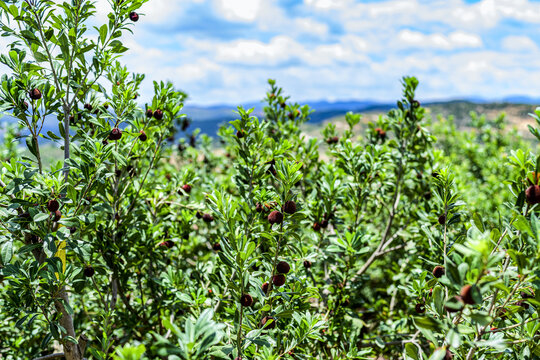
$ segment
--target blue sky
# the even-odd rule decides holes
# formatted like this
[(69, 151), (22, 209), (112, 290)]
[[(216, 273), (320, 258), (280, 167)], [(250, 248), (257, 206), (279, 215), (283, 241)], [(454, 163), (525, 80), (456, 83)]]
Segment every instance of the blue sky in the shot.
[[(139, 11), (144, 14), (134, 28), (134, 35), (125, 36), (126, 44), (130, 49), (122, 60), (134, 71), (148, 74), (143, 94), (151, 93), (151, 80), (171, 80), (190, 95), (192, 104), (239, 104), (263, 98), (267, 88), (266, 79), (275, 78), (295, 100), (328, 100), (365, 99), (393, 101), (400, 95), (400, 78), (404, 75), (416, 75), (420, 80), (419, 97), (426, 100), (479, 96), (494, 99), (510, 95), (540, 96), (540, 2), (521, 0), (488, 0), (474, 1), (452, 0), (386, 0), (382, 1), (322, 0), (151, 0)], [(107, 0), (98, 0), (98, 17), (106, 17)]]

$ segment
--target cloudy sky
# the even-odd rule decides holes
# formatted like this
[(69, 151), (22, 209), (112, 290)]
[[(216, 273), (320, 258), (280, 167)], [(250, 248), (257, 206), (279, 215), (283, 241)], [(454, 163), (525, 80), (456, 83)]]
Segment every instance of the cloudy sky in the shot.
[[(400, 94), (400, 78), (404, 75), (416, 75), (421, 81), (419, 93), (421, 99), (444, 99), (474, 96), (495, 99), (510, 95), (540, 96), (540, 1), (524, 0), (490, 0), (474, 1), (452, 0), (159, 0), (151, 0), (139, 11), (144, 14), (134, 28), (134, 35), (125, 38), (129, 51), (123, 59), (133, 71), (146, 73), (149, 79), (168, 79), (190, 94), (191, 104), (238, 104), (261, 99), (266, 91), (268, 78), (275, 78), (295, 100), (344, 100), (348, 99), (394, 101)], [(101, 9), (98, 15), (104, 18), (106, 11)], [(147, 81), (147, 91), (151, 89), (151, 83)]]

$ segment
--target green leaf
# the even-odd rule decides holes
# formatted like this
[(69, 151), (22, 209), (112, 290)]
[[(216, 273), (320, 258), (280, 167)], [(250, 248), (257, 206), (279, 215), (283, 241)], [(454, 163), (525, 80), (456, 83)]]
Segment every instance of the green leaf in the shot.
[(8, 264), (11, 260), (13, 256), (13, 244), (12, 240), (8, 240), (2, 247), (0, 253), (1, 259), (4, 266)]
[(103, 24), (99, 29), (99, 34), (101, 43), (104, 44), (107, 38), (107, 33), (108, 29), (106, 24)]
[(483, 234), (484, 230), (485, 232), (484, 225), (480, 216), (477, 212), (475, 212), (472, 217), (475, 225)]
[(48, 219), (49, 218), (49, 214), (47, 213), (39, 213), (35, 215), (33, 219), (36, 222), (40, 222)]
[(482, 326), (488, 325), (491, 321), (492, 319), (493, 318), (486, 313), (482, 312), (476, 312), (471, 314), (471, 320), (472, 320)]
[(417, 360), (419, 359), (418, 354), (418, 350), (415, 345), (414, 345), (411, 343), (406, 343), (405, 346), (405, 351), (406, 355), (415, 360)]
[(444, 307), (443, 309), (444, 301), (444, 295), (443, 290), (440, 286), (436, 286), (433, 290), (433, 294), (432, 292), (435, 308), (436, 310), (440, 315), (444, 315)]
[(534, 237), (536, 233), (536, 228), (534, 233), (529, 224), (529, 223), (525, 217), (521, 215), (520, 214), (514, 222), (513, 225), (515, 228), (523, 233), (527, 233), (532, 236)]
[(418, 328), (437, 331), (439, 330), (441, 326), (440, 322), (432, 318), (428, 317), (414, 317), (413, 319), (415, 324)]
[(26, 138), (26, 143), (27, 147), (32, 155), (34, 155), (37, 159), (37, 147), (33, 138), (34, 137), (28, 136)]
[(61, 138), (59, 137), (51, 131), (47, 131), (47, 134), (51, 139), (56, 140), (61, 140)]

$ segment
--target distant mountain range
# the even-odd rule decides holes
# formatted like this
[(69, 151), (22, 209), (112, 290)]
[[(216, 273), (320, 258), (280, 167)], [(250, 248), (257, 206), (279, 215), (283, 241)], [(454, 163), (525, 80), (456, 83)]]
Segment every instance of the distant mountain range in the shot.
[[(396, 107), (396, 103), (389, 103), (374, 101), (360, 101), (350, 100), (333, 102), (327, 101), (312, 101), (300, 102), (300, 104), (307, 104), (314, 111), (310, 116), (310, 123), (319, 123), (323, 121), (334, 117), (343, 115), (349, 111), (356, 112), (385, 112)], [(235, 113), (237, 107), (232, 105), (219, 105), (205, 106), (189, 105), (184, 106), (183, 112), (189, 117), (193, 119), (193, 126), (200, 128), (202, 132), (212, 136), (215, 134), (220, 125), (236, 119), (237, 115)], [(498, 100), (486, 99), (479, 97), (469, 97), (464, 99), (446, 100), (433, 100), (422, 103), (423, 106), (430, 107), (444, 108), (446, 104), (454, 108), (456, 104), (462, 104), (469, 108), (476, 104), (508, 104), (531, 105), (540, 105), (540, 98), (516, 95), (502, 98)], [(241, 105), (246, 109), (254, 108), (254, 115), (261, 116), (264, 105), (261, 101), (257, 103), (252, 102)]]
[[(199, 106), (187, 104), (182, 111), (193, 120), (193, 127), (201, 128), (201, 132), (211, 135), (215, 134), (220, 125), (228, 122), (237, 119), (236, 106), (228, 105)], [(300, 103), (309, 105), (311, 109), (315, 110), (310, 116), (310, 122), (317, 123), (336, 116), (342, 115), (349, 111), (357, 112), (377, 109), (386, 110), (391, 108), (396, 105), (390, 104), (386, 104), (373, 101), (342, 101), (336, 102), (320, 101), (312, 102)], [(254, 108), (254, 116), (262, 116), (264, 104), (262, 103), (248, 103), (241, 105), (246, 109)]]
[[(337, 116), (341, 116), (349, 111), (356, 112), (385, 112), (392, 108), (396, 108), (396, 103), (387, 103), (375, 101), (361, 101), (352, 100), (348, 101), (308, 101), (299, 103), (309, 105), (314, 111), (310, 116), (310, 123), (319, 123), (323, 121)], [(189, 132), (196, 128), (200, 128), (202, 133), (208, 134), (210, 136), (215, 136), (220, 125), (225, 124), (237, 118), (236, 112), (237, 106), (233, 105), (219, 105), (205, 106), (191, 105), (188, 103), (182, 111), (194, 121), (188, 130)], [(540, 105), (540, 98), (536, 98), (516, 95), (517, 96), (509, 96), (495, 101), (478, 97), (471, 97), (464, 99), (433, 101), (428, 101), (421, 104), (424, 106), (433, 106), (437, 108), (445, 107), (447, 105), (451, 107), (457, 104), (470, 105), (478, 104), (505, 103), (509, 104)], [(247, 103), (242, 105), (245, 109), (254, 108), (254, 115), (261, 116), (264, 105), (262, 102)], [(50, 130), (56, 132), (58, 129), (57, 121), (54, 116), (47, 120), (43, 130), (45, 133)], [(6, 114), (0, 121), (1, 122), (7, 121), (12, 123), (15, 119)]]

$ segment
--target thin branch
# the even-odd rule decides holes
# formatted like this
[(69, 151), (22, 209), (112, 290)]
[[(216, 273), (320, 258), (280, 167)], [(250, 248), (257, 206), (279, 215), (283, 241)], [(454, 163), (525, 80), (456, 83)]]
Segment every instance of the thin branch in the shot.
[(47, 360), (60, 358), (64, 358), (64, 353), (55, 353), (57, 354), (52, 354), (40, 357), (39, 357), (32, 360)]

